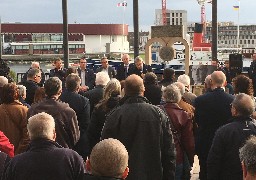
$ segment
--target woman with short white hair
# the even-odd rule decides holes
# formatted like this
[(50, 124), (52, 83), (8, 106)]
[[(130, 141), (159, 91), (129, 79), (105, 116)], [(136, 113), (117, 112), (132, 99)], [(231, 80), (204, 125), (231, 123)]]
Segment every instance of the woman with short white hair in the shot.
[(168, 86), (163, 90), (163, 99), (166, 103), (165, 104), (160, 106), (166, 113), (170, 119), (171, 129), (173, 133), (174, 141), (176, 149), (176, 166), (175, 179), (189, 179), (190, 175), (190, 170), (193, 164), (195, 151), (194, 137), (192, 129), (192, 121), (187, 112), (180, 108), (178, 104), (180, 101), (182, 96), (180, 90), (176, 85), (172, 84)]

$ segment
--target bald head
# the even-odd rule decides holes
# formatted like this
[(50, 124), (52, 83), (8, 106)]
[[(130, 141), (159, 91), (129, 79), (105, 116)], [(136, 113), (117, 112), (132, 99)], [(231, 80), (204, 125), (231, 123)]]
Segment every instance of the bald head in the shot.
[(124, 54), (122, 57), (122, 60), (125, 65), (128, 65), (129, 63), (129, 58), (130, 58), (128, 54)]
[[(235, 116), (239, 116), (237, 115), (244, 116), (248, 116), (252, 115), (252, 114), (254, 111), (255, 107), (255, 103), (251, 96), (248, 95), (244, 93), (239, 93), (235, 98), (232, 103), (233, 108), (235, 108), (236, 112)], [(234, 116), (234, 114), (232, 111), (232, 115)]]
[(221, 71), (215, 71), (211, 74), (212, 88), (221, 87), (223, 87), (224, 86), (226, 81), (226, 77), (224, 73)]
[(105, 139), (96, 144), (92, 150), (91, 155), (90, 153), (89, 163), (88, 165), (88, 161), (86, 166), (89, 166), (89, 170), (93, 175), (111, 177), (118, 178), (122, 178), (125, 171), (128, 165), (128, 153), (125, 147), (119, 140), (110, 138), (109, 139)]
[(125, 95), (129, 96), (133, 96), (142, 95), (144, 94), (145, 88), (143, 83), (143, 79), (140, 76), (133, 74), (129, 76), (128, 76), (125, 81), (124, 86)]

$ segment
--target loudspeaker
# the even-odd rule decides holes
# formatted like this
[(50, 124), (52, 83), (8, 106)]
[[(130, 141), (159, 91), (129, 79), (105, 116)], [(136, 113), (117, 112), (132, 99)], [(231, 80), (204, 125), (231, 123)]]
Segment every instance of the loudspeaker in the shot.
[(242, 73), (243, 66), (242, 55), (243, 54), (229, 54), (229, 65), (230, 75), (232, 76), (231, 79), (238, 75)]

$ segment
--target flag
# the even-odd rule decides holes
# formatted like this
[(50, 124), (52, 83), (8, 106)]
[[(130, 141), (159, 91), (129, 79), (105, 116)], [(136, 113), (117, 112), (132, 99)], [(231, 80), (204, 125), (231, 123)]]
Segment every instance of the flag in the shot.
[(239, 10), (239, 6), (233, 6), (234, 10)]
[(117, 6), (118, 7), (122, 6), (125, 7), (127, 6), (127, 2), (121, 2), (123, 3), (118, 3)]

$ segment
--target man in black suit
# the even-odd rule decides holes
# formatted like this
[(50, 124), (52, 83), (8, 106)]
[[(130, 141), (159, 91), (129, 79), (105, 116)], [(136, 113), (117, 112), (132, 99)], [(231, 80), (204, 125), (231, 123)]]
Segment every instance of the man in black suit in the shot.
[(28, 71), (23, 75), (25, 76), (23, 76), (21, 81), (24, 82), (27, 80), (27, 77), (29, 70), (34, 69), (39, 69), (41, 73), (41, 81), (37, 84), (41, 87), (43, 87), (45, 80), (45, 75), (43, 71), (40, 67), (40, 66), (39, 62), (32, 62), (31, 66)]
[(198, 125), (198, 130), (196, 140), (196, 149), (199, 160), (200, 168), (199, 178), (202, 180), (207, 179), (207, 159), (210, 148), (212, 144), (213, 138), (216, 130), (221, 126), (228, 123), (228, 119), (232, 118), (230, 105), (234, 98), (232, 95), (228, 94), (223, 90), (226, 84), (226, 78), (225, 74), (221, 71), (214, 71), (211, 75), (211, 91), (199, 96), (195, 100), (195, 120)]
[(101, 65), (103, 65), (96, 70), (97, 74), (99, 72), (104, 72), (108, 73), (110, 79), (113, 78), (115, 78), (116, 74), (114, 68), (110, 66), (109, 66), (107, 57), (103, 57), (101, 60)]
[(129, 67), (129, 71), (128, 73), (129, 75), (134, 74), (135, 74), (143, 78), (146, 73), (148, 72), (152, 72), (152, 69), (150, 65), (147, 65), (143, 63), (143, 59), (141, 57), (137, 56), (134, 60), (134, 65), (132, 65)]
[(120, 81), (121, 81), (125, 80), (128, 75), (129, 65), (129, 60), (130, 58), (128, 54), (124, 54), (122, 57), (122, 59), (123, 63), (117, 67), (117, 73), (116, 78)]
[(63, 87), (65, 86), (65, 82), (64, 84), (66, 75), (66, 69), (63, 69), (62, 66), (62, 61), (59, 57), (58, 59), (54, 60), (54, 64), (55, 68), (50, 70), (49, 77), (58, 77), (62, 82)]
[(93, 70), (91, 69), (86, 68), (87, 64), (87, 62), (85, 58), (81, 58), (79, 62), (80, 67), (77, 70), (78, 74), (81, 79), (81, 86), (80, 90), (85, 91), (87, 91), (89, 89), (93, 89), (95, 81), (95, 76)]

